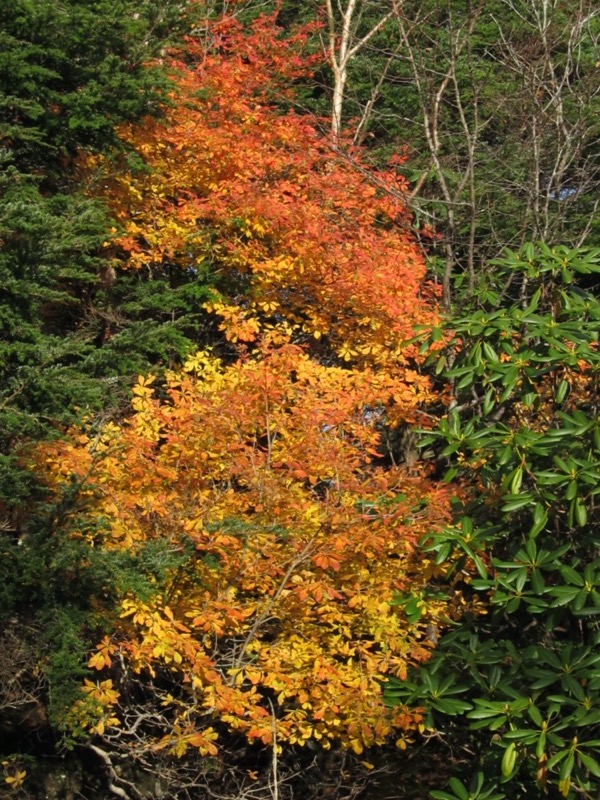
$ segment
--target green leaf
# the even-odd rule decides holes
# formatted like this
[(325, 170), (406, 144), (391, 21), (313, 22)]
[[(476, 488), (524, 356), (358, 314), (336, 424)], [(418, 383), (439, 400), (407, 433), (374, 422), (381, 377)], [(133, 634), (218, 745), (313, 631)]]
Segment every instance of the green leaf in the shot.
[(483, 342), (483, 348), (484, 352), (490, 361), (494, 362), (498, 362), (499, 358), (497, 354), (488, 342)]
[(516, 761), (516, 746), (514, 742), (511, 742), (504, 752), (501, 764), (501, 770), (503, 777), (507, 778), (510, 776), (514, 769)]
[(491, 412), (495, 405), (494, 398), (494, 393), (493, 389), (489, 389), (486, 393), (483, 401), (482, 408), (484, 416), (487, 416)]
[(531, 503), (533, 496), (531, 493), (525, 493), (519, 496), (507, 495), (507, 500), (501, 508), (501, 510), (508, 513), (523, 508)]
[(563, 761), (559, 775), (559, 780), (563, 781), (571, 775), (575, 762), (575, 756), (571, 753)]
[(467, 516), (463, 516), (461, 519), (461, 528), (463, 535), (468, 536), (473, 533), (473, 522), (471, 518)]
[(546, 735), (543, 731), (539, 737), (536, 746), (536, 757), (540, 760), (546, 749)]
[(531, 575), (531, 580), (532, 586), (537, 595), (542, 595), (545, 589), (545, 582), (543, 577), (541, 573), (538, 569), (533, 569)]
[(567, 565), (559, 565), (559, 571), (561, 575), (568, 583), (579, 587), (583, 587), (584, 583), (583, 577), (571, 567)]
[(529, 716), (535, 724), (541, 727), (543, 720), (542, 716), (538, 708), (534, 705), (530, 705), (527, 711)]
[[(548, 760), (547, 765), (548, 770), (552, 769), (555, 765), (559, 763), (568, 757), (570, 750), (561, 750), (556, 753)], [(549, 734), (548, 738), (551, 740), (551, 736)]]
[(511, 494), (518, 495), (522, 482), (523, 476), (523, 468), (519, 465), (514, 471), (511, 482)]
[(574, 511), (575, 520), (580, 527), (584, 527), (587, 523), (588, 516), (587, 515), (587, 510), (585, 504), (581, 498), (577, 497), (575, 500), (575, 504)]
[(454, 716), (472, 709), (472, 704), (464, 701), (453, 699), (442, 698), (431, 702), (431, 705), (437, 710), (447, 715)]
[(565, 494), (565, 499), (569, 501), (576, 497), (578, 489), (578, 484), (576, 480), (571, 480), (568, 485)]
[[(600, 777), (600, 764), (593, 758), (589, 755), (583, 752), (579, 748), (578, 754), (578, 758), (582, 764), (590, 773), (596, 777)], [(586, 743), (582, 743), (579, 747), (585, 746)]]
[(468, 800), (468, 796), (469, 794), (467, 789), (461, 781), (454, 777), (449, 779), (449, 785), (452, 790), (455, 794), (461, 800)]
[(562, 380), (559, 384), (557, 388), (556, 395), (556, 403), (563, 403), (570, 385), (566, 380)]

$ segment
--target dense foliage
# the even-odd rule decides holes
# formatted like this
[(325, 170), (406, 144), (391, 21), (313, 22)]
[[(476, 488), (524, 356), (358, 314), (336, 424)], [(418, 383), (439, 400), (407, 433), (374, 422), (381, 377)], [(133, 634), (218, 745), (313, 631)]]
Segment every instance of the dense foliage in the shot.
[(443, 637), (430, 663), (411, 682), (395, 683), (388, 695), (406, 702), (424, 702), (430, 709), (429, 723), (452, 738), (458, 772), (473, 773), (473, 761), (478, 766), (469, 791), (454, 781), (453, 794), (433, 793), (438, 798), (528, 797), (540, 792), (592, 796), (598, 791), (600, 743), (598, 624), (600, 597), (598, 589), (598, 499), (600, 471), (598, 299), (580, 285), (600, 271), (600, 252), (530, 245), (495, 264), (498, 289), (485, 289), (478, 298), (480, 309), (452, 322), (455, 337), (437, 364), (454, 386), (455, 405), (433, 436), (422, 439), (422, 446), (434, 445), (447, 465), (446, 482), (458, 480), (470, 489), (450, 528), (424, 539), (425, 550), (435, 555), (436, 562), (458, 572), (470, 561), (479, 573), (469, 584), (472, 594), (490, 602), (488, 615), (462, 623)]
[(107, 207), (82, 182), (77, 163), (78, 152), (124, 152), (116, 127), (122, 122), (160, 111), (168, 84), (163, 68), (155, 61), (170, 30), (175, 34), (181, 9), (175, 3), (28, 2), (2, 4), (0, 72), (0, 101), (2, 105), (0, 164), (0, 272), (3, 292), (0, 301), (0, 500), (10, 528), (20, 532), (18, 505), (31, 493), (30, 481), (17, 467), (12, 455), (21, 440), (48, 435), (56, 424), (76, 418), (77, 408), (109, 411), (125, 399), (133, 375), (150, 364), (185, 354), (192, 346), (175, 323), (189, 311), (189, 304), (173, 295), (168, 276), (159, 276), (163, 294), (148, 290), (147, 281), (122, 281), (117, 289), (106, 249), (116, 229)]
[[(597, 796), (600, 783), (598, 489), (600, 476), (598, 251), (580, 245), (595, 238), (597, 15), (589, 5), (523, 0), (474, 6), (448, 2), (281, 4), (78, 0), (1, 3), (0, 296), (0, 758), (7, 797), (284, 798), (431, 797), (443, 800)], [(395, 788), (373, 767), (383, 762)]]
[[(121, 286), (143, 283), (136, 302), (146, 300), (154, 328), (132, 340), (130, 319), (117, 331), (105, 317), (101, 344), (89, 350), (89, 361), (115, 370), (107, 355), (130, 343), (128, 370), (140, 348), (151, 346), (163, 304), (172, 302), (174, 328), (213, 345), (196, 352), (180, 348), (183, 367), (144, 376), (134, 385), (134, 416), (122, 420), (93, 414), (94, 398), (78, 397), (88, 421), (54, 443), (22, 448), (21, 462), (46, 483), (47, 496), (6, 558), (5, 609), (11, 628), (47, 625), (47, 656), (38, 690), (20, 698), (23, 709), (42, 702), (66, 746), (87, 746), (107, 760), (125, 756), (135, 760), (135, 782), (160, 770), (174, 796), (186, 797), (199, 755), (212, 756), (222, 767), (245, 752), (239, 737), (278, 749), (282, 743), (348, 747), (357, 753), (419, 727), (421, 710), (386, 708), (381, 683), (429, 656), (428, 621), (462, 612), (454, 601), (431, 602), (427, 616), (415, 623), (391, 609), (395, 591), (427, 580), (432, 560), (414, 549), (420, 532), (447, 521), (447, 490), (435, 486), (399, 445), (388, 453), (399, 465), (379, 465), (382, 431), (428, 421), (424, 410), (435, 398), (413, 338), (417, 327), (437, 324), (436, 289), (425, 282), (425, 264), (408, 230), (408, 212), (398, 199), (404, 182), (394, 174), (359, 169), (334, 155), (311, 121), (273, 100), (290, 96), (290, 85), (311, 68), (300, 55), (308, 33), (283, 36), (272, 15), (245, 27), (232, 18), (217, 20), (162, 62), (172, 85), (160, 118), (123, 122), (113, 131), (121, 145), (103, 151), (82, 148), (73, 160), (83, 204), (93, 202), (114, 223), (111, 237), (90, 243), (90, 257), (102, 264), (114, 317), (133, 313)], [(257, 756), (250, 753), (227, 781), (238, 781)], [(273, 780), (289, 779), (291, 764), (284, 760)], [(81, 347), (80, 321), (74, 311), (75, 341)], [(62, 379), (58, 390), (75, 386)]]

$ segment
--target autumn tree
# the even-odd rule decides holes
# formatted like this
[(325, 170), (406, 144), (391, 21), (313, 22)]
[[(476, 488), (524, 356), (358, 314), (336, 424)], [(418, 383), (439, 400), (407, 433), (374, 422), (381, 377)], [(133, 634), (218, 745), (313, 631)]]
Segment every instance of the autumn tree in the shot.
[[(132, 275), (156, 276), (168, 269), (193, 277), (207, 268), (214, 277), (215, 296), (197, 307), (212, 340), (161, 379), (141, 374), (134, 389), (133, 412), (126, 420), (74, 429), (69, 439), (39, 449), (29, 457), (56, 500), (47, 524), (62, 545), (80, 553), (76, 578), (85, 586), (85, 621), (89, 632), (88, 671), (77, 697), (54, 707), (54, 720), (70, 742), (81, 744), (100, 761), (113, 794), (132, 793), (159, 768), (173, 797), (189, 797), (216, 778), (228, 793), (252, 790), (252, 780), (275, 782), (282, 796), (294, 765), (289, 755), (339, 748), (359, 753), (394, 736), (404, 748), (422, 721), (419, 707), (387, 708), (381, 690), (389, 679), (428, 659), (437, 631), (470, 607), (457, 586), (454, 595), (430, 598), (426, 589), (444, 574), (414, 547), (419, 537), (448, 521), (450, 494), (400, 449), (387, 453), (381, 445), (383, 432), (429, 422), (428, 409), (436, 397), (413, 339), (417, 329), (437, 330), (436, 291), (426, 284), (423, 260), (409, 232), (410, 215), (398, 199), (405, 184), (394, 172), (375, 172), (338, 158), (310, 120), (292, 110), (292, 86), (308, 69), (302, 54), (306, 30), (284, 37), (273, 17), (260, 17), (248, 29), (229, 17), (195, 30), (169, 64), (175, 84), (163, 118), (122, 125), (117, 133), (130, 149), (126, 160), (82, 152), (78, 164), (88, 190), (104, 200), (121, 227), (106, 253), (114, 267)], [(414, 595), (409, 610), (393, 606), (399, 591)], [(131, 765), (130, 777), (114, 768), (121, 758)], [(254, 762), (262, 766), (256, 775), (245, 772)]]
[(279, 42), (270, 17), (255, 21), (251, 36), (243, 40), (240, 23), (230, 19), (213, 27), (215, 48), (206, 52), (204, 42), (189, 41), (184, 58), (172, 62), (179, 86), (165, 123), (148, 121), (145, 127), (120, 130), (138, 154), (144, 167), (111, 177), (109, 164), (88, 159), (91, 186), (103, 185), (112, 210), (123, 223), (123, 234), (117, 241), (129, 268), (139, 272), (176, 264), (186, 273), (208, 266), (222, 296), (209, 307), (230, 342), (252, 342), (261, 331), (278, 329), (309, 345), (321, 357), (356, 363), (406, 365), (406, 344), (417, 324), (433, 324), (431, 307), (414, 299), (434, 289), (423, 286), (424, 263), (410, 236), (410, 215), (398, 198), (406, 184), (393, 172), (370, 173), (332, 155), (327, 138), (320, 137), (311, 120), (289, 108), (281, 114), (272, 102), (289, 96), (290, 83), (306, 74), (307, 66), (298, 51), (308, 36), (306, 30)]
[[(461, 613), (459, 604), (426, 602), (416, 623), (392, 608), (396, 591), (412, 591), (417, 600), (437, 571), (415, 551), (415, 540), (447, 519), (447, 492), (436, 490), (419, 471), (377, 467), (379, 436), (376, 423), (398, 388), (374, 372), (317, 365), (298, 345), (268, 347), (227, 367), (209, 354), (200, 352), (169, 378), (166, 401), (157, 400), (150, 379), (141, 378), (134, 390), (136, 414), (121, 428), (107, 426), (99, 439), (86, 437), (44, 452), (45, 467), (58, 485), (93, 474), (81, 491), (87, 510), (70, 516), (69, 536), (110, 553), (126, 553), (143, 561), (151, 548), (163, 548), (176, 562), (140, 593), (133, 588), (115, 596), (118, 616), (111, 607), (103, 611), (107, 633), (88, 663), (98, 673), (87, 681), (84, 696), (69, 712), (66, 722), (76, 731), (82, 727), (98, 748), (136, 756), (149, 771), (157, 753), (181, 758), (184, 776), (198, 754), (216, 756), (221, 745), (227, 754), (228, 730), (263, 745), (342, 744), (360, 754), (368, 746), (383, 743), (394, 730), (403, 747), (421, 718), (418, 709), (385, 709), (381, 689), (389, 675), (404, 676), (408, 666), (429, 658), (428, 626)], [(139, 704), (126, 699), (141, 692)]]

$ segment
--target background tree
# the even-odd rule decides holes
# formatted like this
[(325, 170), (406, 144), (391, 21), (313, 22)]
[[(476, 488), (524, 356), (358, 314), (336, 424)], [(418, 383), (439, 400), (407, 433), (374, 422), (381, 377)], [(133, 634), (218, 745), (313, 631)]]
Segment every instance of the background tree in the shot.
[[(331, 0), (326, 0), (327, 35), (323, 37), (322, 45), (333, 75), (331, 122), (332, 134), (335, 140), (339, 139), (342, 130), (344, 102), (348, 77), (348, 67), (351, 61), (386, 25), (394, 15), (393, 6), (387, 9), (379, 4), (368, 4), (362, 0), (349, 0), (345, 6), (340, 3), (335, 3)], [(375, 91), (366, 106), (355, 139), (359, 139), (362, 131), (367, 125), (370, 108), (376, 97)], [(384, 80), (386, 71), (385, 66), (379, 79)]]
[[(596, 55), (599, 27), (597, 8), (587, 0), (574, 3), (542, 0), (466, 4), (433, 0), (427, 3), (395, 3), (392, 19), (382, 17), (368, 2), (352, 5), (354, 28), (346, 28), (354, 43), (363, 42), (346, 64), (344, 98), (340, 124), (359, 142), (368, 135), (372, 153), (408, 155), (404, 173), (412, 183), (409, 196), (419, 224), (433, 225), (438, 238), (426, 240), (443, 283), (446, 306), (450, 303), (452, 275), (464, 275), (472, 289), (479, 271), (506, 246), (519, 247), (525, 240), (542, 239), (549, 244), (577, 245), (597, 242), (596, 214), (598, 191), (598, 89)], [(334, 64), (331, 100), (340, 93)], [(344, 26), (340, 21), (334, 40), (342, 47)]]
[[(4, 659), (0, 679), (3, 715), (0, 737), (2, 753), (40, 748), (53, 753), (55, 729), (46, 723), (72, 702), (85, 658), (85, 635), (93, 615), (89, 599), (126, 567), (130, 578), (135, 572), (130, 563), (100, 558), (61, 536), (61, 526), (78, 493), (75, 484), (55, 503), (47, 497), (35, 475), (23, 467), (22, 447), (62, 434), (64, 426), (83, 416), (106, 421), (125, 406), (134, 374), (160, 361), (167, 367), (171, 358), (188, 353), (199, 330), (196, 321), (199, 272), (184, 290), (181, 276), (171, 282), (166, 268), (158, 278), (164, 292), (153, 292), (147, 278), (116, 281), (109, 242), (118, 229), (103, 203), (85, 192), (78, 163), (80, 152), (124, 152), (116, 130), (118, 124), (161, 111), (169, 83), (157, 59), (170, 37), (182, 34), (182, 3), (27, 2), (1, 3), (0, 40), (0, 242), (0, 340), (0, 546), (2, 573), (0, 612), (3, 649), (15, 652), (20, 672), (13, 676), (15, 665)], [(5, 788), (22, 791), (10, 769)]]
[(77, 163), (77, 151), (97, 152), (120, 148), (116, 125), (158, 111), (166, 96), (167, 79), (156, 59), (169, 36), (180, 30), (182, 7), (175, 3), (132, 3), (32, 2), (3, 3), (0, 66), (0, 100), (2, 107), (0, 166), (0, 218), (2, 297), (0, 304), (1, 349), (0, 368), (0, 504), (3, 524), (19, 533), (20, 523), (16, 507), (28, 495), (30, 480), (16, 467), (12, 452), (24, 438), (47, 436), (59, 424), (75, 418), (78, 409), (103, 409), (107, 414), (123, 400), (133, 375), (150, 363), (184, 354), (189, 348), (189, 326), (174, 324), (190, 312), (190, 300), (181, 289), (182, 279), (170, 284), (167, 270), (160, 277), (163, 297), (132, 280), (116, 284), (109, 243), (117, 228), (102, 203), (85, 193)]

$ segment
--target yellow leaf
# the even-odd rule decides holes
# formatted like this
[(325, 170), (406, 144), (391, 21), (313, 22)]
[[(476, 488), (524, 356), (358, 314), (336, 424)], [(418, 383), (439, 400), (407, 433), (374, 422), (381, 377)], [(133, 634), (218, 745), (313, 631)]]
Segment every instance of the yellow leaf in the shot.
[(88, 667), (93, 668), (97, 670), (102, 670), (106, 666), (110, 667), (111, 663), (110, 659), (106, 657), (103, 653), (97, 653), (92, 656), (88, 662)]
[(24, 771), (17, 771), (14, 775), (5, 777), (5, 782), (13, 789), (17, 789), (21, 787), (27, 775), (27, 772), (23, 770)]

